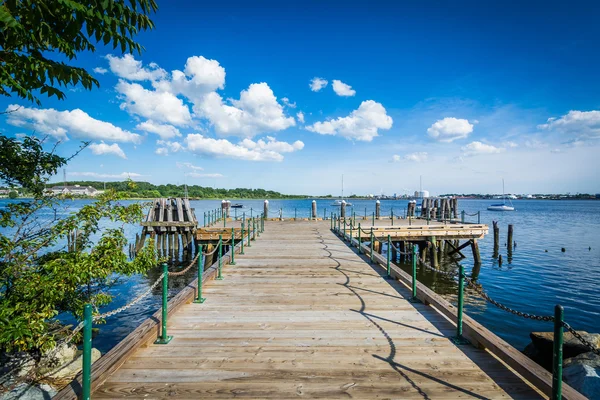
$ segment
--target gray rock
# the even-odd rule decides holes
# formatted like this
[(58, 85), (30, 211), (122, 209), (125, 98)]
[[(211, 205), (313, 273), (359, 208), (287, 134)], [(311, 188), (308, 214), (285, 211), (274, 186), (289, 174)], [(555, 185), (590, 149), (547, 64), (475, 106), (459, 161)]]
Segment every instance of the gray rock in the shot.
[(0, 386), (8, 387), (14, 384), (14, 383), (32, 373), (36, 365), (36, 362), (32, 355), (26, 352), (17, 352), (19, 353), (3, 354), (0, 357)]
[[(77, 357), (66, 364), (63, 364), (51, 371), (45, 372), (44, 377), (53, 381), (69, 381), (73, 379), (82, 369), (82, 353), (80, 350), (76, 353)], [(99, 359), (101, 355), (100, 351), (94, 348), (92, 350), (92, 363)]]
[(25, 383), (22, 383), (9, 392), (0, 395), (0, 400), (50, 400), (58, 391), (49, 385), (45, 384), (38, 385)]
[(566, 360), (563, 369), (563, 380), (575, 389), (590, 399), (600, 399), (600, 356), (591, 352), (587, 352)]
[[(553, 332), (533, 332), (529, 334), (532, 341), (523, 352), (529, 357), (551, 372), (552, 366), (553, 348), (554, 336)], [(567, 359), (589, 351), (589, 349), (569, 332), (563, 333), (563, 359)], [(584, 338), (596, 346), (600, 348), (600, 334), (591, 334), (585, 331), (578, 331)]]

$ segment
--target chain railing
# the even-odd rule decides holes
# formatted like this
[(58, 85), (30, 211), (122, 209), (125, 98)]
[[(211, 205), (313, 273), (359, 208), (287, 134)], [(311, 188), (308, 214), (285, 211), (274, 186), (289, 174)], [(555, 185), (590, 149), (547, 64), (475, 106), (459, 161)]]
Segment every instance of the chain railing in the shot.
[[(417, 246), (413, 245), (413, 252), (404, 252), (395, 246), (388, 235), (387, 242), (373, 235), (373, 227), (369, 230), (364, 230), (359, 223), (357, 228), (344, 220), (343, 225), (343, 232), (340, 226), (342, 221), (332, 213), (332, 230), (345, 239), (348, 237), (345, 230), (349, 224), (352, 230), (349, 236), (351, 246), (353, 242), (353, 231), (357, 229), (357, 245), (359, 254), (363, 252), (361, 233), (370, 235), (370, 260), (374, 263), (374, 242), (377, 241), (382, 244), (386, 243), (388, 247), (386, 262), (387, 277), (390, 277), (390, 254), (392, 248), (404, 255), (412, 255), (412, 301), (417, 301), (417, 263), (430, 270), (443, 275), (451, 279), (458, 279), (457, 329), (453, 341), (458, 344), (468, 343), (462, 334), (464, 299), (464, 292), (465, 286), (491, 304), (504, 311), (520, 317), (537, 321), (554, 323), (553, 379), (551, 400), (560, 400), (562, 391), (562, 365), (563, 329), (567, 330), (574, 337), (596, 355), (600, 355), (600, 350), (567, 323), (564, 319), (564, 308), (558, 304), (555, 308), (555, 315), (539, 315), (523, 312), (507, 306), (493, 299), (484, 291), (483, 287), (466, 276), (463, 265), (459, 265), (459, 271), (445, 271), (434, 267), (418, 257)], [(480, 213), (476, 213), (470, 216), (477, 215), (480, 219)], [(466, 214), (463, 210), (463, 222)], [(337, 219), (337, 225), (333, 223)]]
[[(163, 345), (171, 342), (172, 336), (168, 336), (167, 328), (168, 306), (168, 276), (181, 276), (190, 271), (193, 266), (197, 264), (197, 296), (193, 303), (203, 303), (206, 299), (202, 297), (202, 281), (204, 270), (204, 258), (218, 252), (217, 269), (217, 279), (223, 279), (222, 273), (223, 259), (223, 245), (231, 244), (229, 264), (235, 266), (235, 253), (236, 249), (235, 236), (235, 228), (231, 229), (231, 238), (224, 240), (220, 234), (218, 245), (211, 252), (204, 252), (202, 244), (198, 245), (197, 254), (187, 267), (179, 271), (169, 271), (167, 262), (162, 264), (163, 272), (145, 291), (123, 306), (107, 312), (93, 315), (91, 303), (84, 306), (84, 319), (76, 326), (65, 340), (61, 341), (61, 344), (70, 343), (79, 332), (83, 330), (82, 399), (91, 399), (91, 371), (92, 329), (93, 323), (115, 316), (134, 306), (147, 296), (162, 282), (162, 301), (161, 310), (162, 314), (160, 336), (154, 343)], [(258, 217), (245, 220), (248, 225), (247, 232), (242, 221), (240, 247), (240, 253), (243, 254), (243, 244), (246, 237), (248, 238), (248, 244), (264, 231), (264, 215), (260, 214), (260, 221), (257, 221)], [(209, 226), (217, 221), (218, 210), (213, 210), (209, 214), (205, 213), (205, 226)], [(60, 347), (57, 345), (44, 359), (51, 360)]]

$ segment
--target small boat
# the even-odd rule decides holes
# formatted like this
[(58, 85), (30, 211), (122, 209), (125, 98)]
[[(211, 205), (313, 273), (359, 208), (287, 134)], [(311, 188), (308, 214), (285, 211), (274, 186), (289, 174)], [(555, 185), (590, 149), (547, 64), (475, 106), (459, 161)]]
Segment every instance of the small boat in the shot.
[(344, 188), (343, 177), (343, 173), (342, 176), (342, 198), (334, 201), (331, 205), (332, 206), (336, 206), (338, 207), (342, 205), (342, 202), (345, 202), (346, 206), (351, 206), (353, 205), (349, 202), (346, 202), (344, 199)]
[(231, 205), (231, 208), (241, 208), (239, 209), (243, 208), (243, 205), (242, 204), (235, 204)]
[(487, 207), (487, 210), (492, 211), (502, 211), (500, 212), (507, 211), (514, 211), (515, 209), (510, 201), (510, 198), (509, 201), (510, 205), (506, 205), (506, 199), (504, 187), (504, 179), (502, 180), (503, 186), (503, 196), (502, 194), (503, 203), (493, 204)]

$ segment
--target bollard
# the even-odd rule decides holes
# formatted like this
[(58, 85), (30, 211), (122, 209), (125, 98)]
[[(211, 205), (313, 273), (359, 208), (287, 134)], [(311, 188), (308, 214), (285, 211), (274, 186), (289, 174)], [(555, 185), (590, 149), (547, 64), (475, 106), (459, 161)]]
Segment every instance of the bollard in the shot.
[(222, 275), (222, 235), (219, 235), (218, 254), (218, 275), (216, 279), (217, 280), (222, 280), (224, 279)]
[(243, 255), (244, 255), (244, 245), (245, 229), (244, 222), (242, 222), (241, 225), (241, 241), (240, 246), (241, 244), (241, 249), (240, 254)]
[(316, 220), (317, 218), (317, 204), (315, 200), (313, 200), (311, 204), (312, 206), (312, 213), (311, 218)]
[(153, 343), (158, 344), (166, 344), (171, 341), (172, 337), (167, 335), (167, 318), (168, 312), (167, 308), (168, 298), (168, 267), (167, 263), (163, 263), (163, 277), (162, 300), (162, 329), (161, 336)]
[(233, 227), (231, 229), (232, 238), (231, 236), (231, 260), (230, 265), (236, 265), (235, 260), (235, 231)]
[(269, 205), (269, 201), (267, 200), (264, 201), (263, 210), (263, 215), (266, 217), (264, 218), (268, 218)]
[(417, 245), (413, 245), (412, 260), (412, 301), (414, 302), (418, 301), (417, 294), (417, 264), (418, 250)]
[(466, 344), (470, 343), (462, 336), (463, 310), (464, 302), (464, 268), (461, 264), (459, 266), (458, 296), (457, 313), (457, 325), (456, 336), (453, 338), (453, 342), (458, 345), (461, 344)]
[(84, 307), (84, 320), (83, 335), (82, 376), (82, 399), (86, 400), (90, 400), (91, 396), (91, 385), (92, 343), (92, 308), (91, 304), (86, 304)]
[(387, 259), (387, 278), (390, 279), (391, 277), (391, 267), (390, 263), (391, 249), (391, 237), (388, 233), (387, 244), (387, 253), (386, 251)]
[(563, 354), (563, 334), (564, 310), (562, 306), (556, 304), (555, 309), (554, 328), (553, 359), (552, 382), (552, 400), (561, 400), (562, 396), (562, 376)]
[(379, 200), (376, 201), (375, 214), (375, 218), (379, 220), (381, 217), (381, 204)]
[(203, 265), (203, 258), (204, 258), (202, 246), (200, 243), (197, 248), (198, 260), (198, 268), (197, 277), (198, 281), (197, 292), (197, 298), (192, 302), (197, 303), (203, 303), (206, 299), (202, 297), (202, 278), (204, 270)]
[(370, 260), (372, 264), (374, 261), (374, 240), (373, 229), (371, 226), (370, 237)]
[(361, 246), (361, 225), (359, 222), (358, 227), (358, 254), (361, 254), (362, 251)]

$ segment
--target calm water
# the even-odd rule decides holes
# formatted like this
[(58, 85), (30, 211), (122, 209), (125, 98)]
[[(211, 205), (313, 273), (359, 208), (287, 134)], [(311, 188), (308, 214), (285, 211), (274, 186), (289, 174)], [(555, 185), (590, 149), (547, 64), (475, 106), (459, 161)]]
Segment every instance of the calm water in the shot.
[[(600, 201), (546, 201), (542, 200), (514, 201), (516, 212), (502, 213), (487, 212), (486, 208), (493, 200), (459, 200), (459, 208), (469, 213), (481, 212), (481, 222), (490, 225), (490, 235), (480, 242), (482, 264), (478, 279), (490, 296), (510, 307), (529, 313), (552, 315), (554, 304), (561, 303), (565, 308), (566, 320), (577, 329), (600, 333)], [(471, 293), (467, 293), (466, 312), (520, 350), (529, 342), (528, 335), (530, 331), (552, 331), (552, 324), (523, 319), (498, 309)], [(93, 344), (104, 353), (121, 340), (144, 320), (159, 308), (160, 292), (158, 288), (153, 294), (123, 313), (108, 320)], [(145, 290), (161, 274), (157, 268), (144, 275), (125, 278), (110, 290), (115, 299), (108, 309), (120, 307)], [(311, 200), (270, 200), (270, 216), (278, 215), (280, 208), (285, 218), (309, 216)], [(429, 270), (420, 270), (417, 278), (454, 303), (457, 283)], [(491, 233), (492, 220), (498, 220), (500, 229), (500, 249), (504, 262), (501, 267), (492, 256), (493, 241)], [(220, 201), (214, 200), (190, 201), (201, 224), (204, 212), (220, 207)], [(170, 294), (174, 295), (197, 275), (193, 268), (185, 276), (169, 279)], [(389, 214), (393, 208), (395, 215), (403, 214), (407, 201), (381, 201), (382, 214)], [(352, 200), (357, 215), (370, 214), (375, 210), (375, 200)], [(514, 224), (514, 239), (518, 244), (509, 263), (505, 244), (508, 224)], [(262, 211), (263, 200), (240, 200), (245, 209), (237, 211), (239, 217), (243, 211), (247, 215)], [(317, 200), (319, 216), (333, 212), (332, 200)], [(61, 213), (75, 211), (89, 200), (76, 200), (68, 203)], [(468, 257), (461, 262), (469, 274), (473, 266), (470, 250), (465, 248), (464, 254)], [(141, 229), (137, 226), (126, 226), (127, 236), (132, 240)], [(1, 208), (10, 200), (0, 200)], [(467, 217), (468, 221), (476, 222), (476, 217)], [(457, 264), (445, 266), (456, 269)]]

